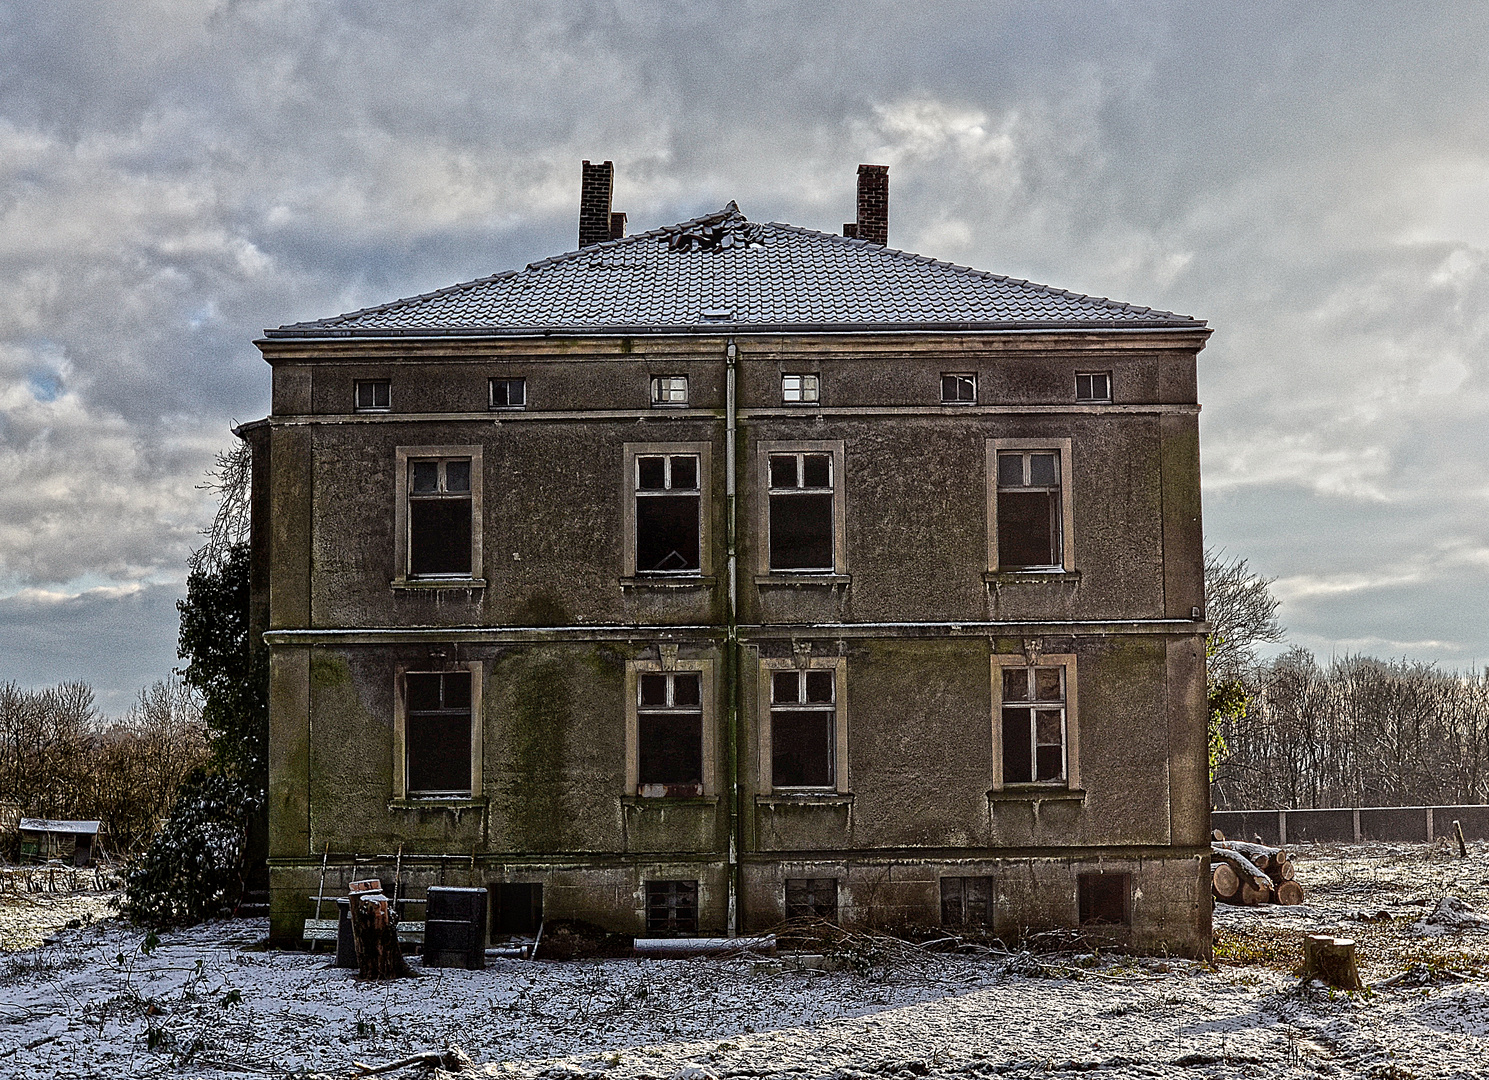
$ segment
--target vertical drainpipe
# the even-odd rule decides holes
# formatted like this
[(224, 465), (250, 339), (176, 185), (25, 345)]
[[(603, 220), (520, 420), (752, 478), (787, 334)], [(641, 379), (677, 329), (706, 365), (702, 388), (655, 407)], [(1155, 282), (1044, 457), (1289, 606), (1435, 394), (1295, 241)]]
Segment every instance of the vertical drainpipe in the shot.
[(737, 439), (738, 435), (736, 385), (737, 348), (732, 337), (726, 347), (726, 529), (728, 590), (725, 653), (727, 764), (729, 784), (727, 812), (729, 826), (727, 934), (731, 937), (737, 936), (739, 916), (739, 856), (741, 827), (738, 741), (740, 669), (737, 598)]

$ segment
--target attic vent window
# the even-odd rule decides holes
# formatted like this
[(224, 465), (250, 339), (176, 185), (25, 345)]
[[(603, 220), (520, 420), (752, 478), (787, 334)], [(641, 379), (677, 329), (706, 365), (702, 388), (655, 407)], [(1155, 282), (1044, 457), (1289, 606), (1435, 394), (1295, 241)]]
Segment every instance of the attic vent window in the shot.
[(702, 311), (702, 318), (706, 321), (728, 321), (734, 318), (733, 309), (723, 308), (707, 309)]

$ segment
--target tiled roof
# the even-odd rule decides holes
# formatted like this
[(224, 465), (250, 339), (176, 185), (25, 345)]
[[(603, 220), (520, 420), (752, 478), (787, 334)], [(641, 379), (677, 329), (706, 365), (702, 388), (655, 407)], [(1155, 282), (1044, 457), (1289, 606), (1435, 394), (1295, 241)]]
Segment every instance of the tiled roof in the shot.
[(270, 338), (581, 333), (750, 332), (872, 330), (948, 330), (1201, 328), (1205, 323), (1188, 317), (1065, 291), (939, 261), (858, 240), (784, 224), (748, 222), (732, 202), (721, 211), (680, 224), (590, 246), (512, 271), (332, 318), (289, 325), (266, 332)]

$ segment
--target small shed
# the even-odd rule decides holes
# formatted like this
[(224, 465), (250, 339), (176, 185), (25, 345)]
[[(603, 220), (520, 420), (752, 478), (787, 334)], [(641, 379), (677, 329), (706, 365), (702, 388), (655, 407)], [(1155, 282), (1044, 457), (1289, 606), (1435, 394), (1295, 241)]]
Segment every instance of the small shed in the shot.
[(97, 820), (79, 821), (21, 818), (19, 825), (21, 862), (43, 862), (53, 859), (70, 860), (74, 866), (82, 867), (90, 864), (93, 857), (93, 845), (102, 824)]

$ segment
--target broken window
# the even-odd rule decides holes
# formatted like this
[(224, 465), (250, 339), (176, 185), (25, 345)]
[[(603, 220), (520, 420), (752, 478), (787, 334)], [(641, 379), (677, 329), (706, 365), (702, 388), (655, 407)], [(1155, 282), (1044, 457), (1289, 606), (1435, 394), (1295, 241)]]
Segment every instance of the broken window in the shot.
[(645, 883), (646, 901), (646, 927), (648, 934), (655, 936), (674, 936), (697, 932), (698, 886), (697, 881), (649, 881)]
[(832, 453), (769, 453), (769, 568), (773, 570), (833, 572), (834, 567), (834, 482)]
[(983, 876), (964, 877), (942, 877), (940, 881), (941, 893), (941, 918), (943, 927), (956, 927), (990, 926), (992, 922), (992, 878)]
[(406, 790), (411, 795), (436, 796), (469, 796), (472, 792), (472, 711), (471, 674), (468, 670), (436, 673), (409, 673), (405, 675), (406, 711), (404, 743), (406, 755)]
[(838, 914), (838, 883), (836, 878), (816, 878), (812, 879), (787, 879), (785, 883), (785, 906), (787, 918), (814, 918), (836, 921)]
[(1078, 901), (1079, 923), (1084, 926), (1098, 925), (1131, 926), (1130, 902), (1131, 890), (1131, 875), (1127, 873), (1083, 873), (1078, 875)]
[(391, 394), (391, 380), (360, 380), (355, 382), (354, 399), (356, 412), (385, 411), (390, 410)]
[(1076, 398), (1078, 402), (1108, 402), (1112, 401), (1110, 372), (1076, 373)]
[(998, 567), (1012, 569), (1059, 568), (1062, 564), (1060, 452), (1051, 450), (1027, 451), (1000, 451), (997, 455), (996, 519)]
[(535, 883), (496, 883), (488, 885), (491, 906), (490, 931), (493, 940), (512, 936), (531, 937), (536, 934), (543, 918), (542, 885)]
[(819, 376), (815, 374), (782, 374), (782, 391), (783, 401), (788, 404), (805, 403), (817, 403), (820, 398), (820, 389)]
[(835, 758), (837, 715), (835, 671), (831, 670), (789, 670), (771, 670), (771, 736), (772, 784), (774, 788), (834, 788), (836, 783)]
[(975, 404), (977, 400), (977, 377), (975, 373), (944, 373), (941, 378), (941, 399), (943, 404)]
[(1002, 736), (1003, 780), (1005, 784), (1064, 781), (1066, 776), (1066, 670), (1063, 666), (1002, 667)]
[(703, 710), (701, 694), (702, 677), (699, 672), (644, 673), (638, 675), (637, 743), (639, 795), (701, 795), (703, 791)]
[(635, 493), (636, 569), (637, 574), (697, 574), (700, 570), (701, 481), (699, 456), (695, 454), (639, 455), (635, 458), (634, 489)]
[(525, 378), (491, 378), (489, 382), (489, 409), (524, 409), (526, 404)]
[(469, 576), (472, 572), (472, 470), (470, 457), (412, 459), (408, 460), (408, 572), (411, 577)]
[(676, 375), (672, 376), (652, 376), (651, 381), (651, 401), (654, 406), (680, 405), (685, 407), (688, 403), (688, 381), (686, 376)]

